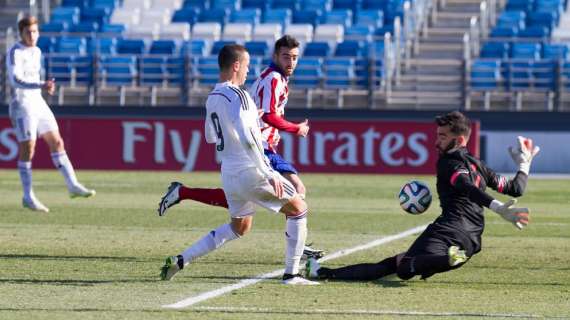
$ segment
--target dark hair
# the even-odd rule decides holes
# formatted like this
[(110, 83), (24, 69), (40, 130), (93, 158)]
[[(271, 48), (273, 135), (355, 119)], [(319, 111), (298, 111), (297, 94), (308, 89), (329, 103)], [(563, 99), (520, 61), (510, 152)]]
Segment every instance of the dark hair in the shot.
[(218, 55), (218, 64), (221, 71), (229, 69), (235, 62), (240, 61), (244, 54), (247, 51), (244, 46), (237, 44), (229, 44), (223, 46)]
[(38, 19), (34, 16), (26, 16), (19, 21), (18, 24), (19, 33), (22, 33), (24, 29), (25, 28), (33, 25), (38, 24)]
[(300, 46), (299, 42), (293, 37), (289, 35), (285, 35), (279, 39), (275, 42), (274, 50), (274, 54), (278, 54), (280, 49), (280, 48), (285, 47), (290, 49), (297, 48)]
[(441, 116), (438, 116), (434, 119), (438, 126), (442, 127), (443, 126), (449, 126), (452, 133), (458, 136), (464, 136), (468, 138), (470, 136), (471, 128), (471, 123), (469, 119), (465, 115), (458, 111), (453, 111)]

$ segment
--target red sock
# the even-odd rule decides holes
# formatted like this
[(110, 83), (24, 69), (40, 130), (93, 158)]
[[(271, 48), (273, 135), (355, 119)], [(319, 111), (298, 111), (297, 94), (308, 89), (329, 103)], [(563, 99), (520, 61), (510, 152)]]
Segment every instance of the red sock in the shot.
[(227, 201), (223, 189), (219, 188), (214, 189), (194, 188), (190, 188), (181, 186), (179, 190), (179, 195), (181, 200), (189, 199), (210, 205), (228, 208)]

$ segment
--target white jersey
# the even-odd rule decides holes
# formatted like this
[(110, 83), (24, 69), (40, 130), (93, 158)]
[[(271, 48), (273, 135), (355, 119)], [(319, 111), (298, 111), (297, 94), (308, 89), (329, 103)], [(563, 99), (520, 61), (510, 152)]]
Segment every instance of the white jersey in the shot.
[(37, 47), (28, 47), (19, 42), (8, 50), (7, 57), (7, 66), (9, 82), (12, 88), (12, 95), (13, 101), (17, 101), (19, 105), (27, 105), (27, 101), (33, 102), (39, 99), (43, 99), (41, 95), (41, 89), (43, 85), (43, 81), (41, 81), (41, 63), (42, 55), (41, 50)]
[(269, 178), (276, 174), (271, 168), (263, 152), (261, 133), (259, 126), (257, 107), (247, 92), (229, 82), (215, 84), (215, 88), (209, 95), (206, 103), (205, 136), (208, 143), (215, 143), (222, 163), (222, 172), (236, 172), (249, 168), (257, 168), (264, 177)]

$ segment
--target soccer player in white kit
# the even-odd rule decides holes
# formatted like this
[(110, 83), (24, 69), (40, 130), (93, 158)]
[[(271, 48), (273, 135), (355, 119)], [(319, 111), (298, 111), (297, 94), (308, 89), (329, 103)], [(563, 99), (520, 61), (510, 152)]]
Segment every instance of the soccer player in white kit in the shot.
[(34, 16), (29, 16), (19, 20), (18, 27), (21, 40), (9, 49), (7, 55), (7, 66), (9, 81), (11, 86), (12, 100), (9, 107), (9, 115), (19, 143), (19, 152), (18, 169), (23, 189), (23, 206), (32, 210), (38, 211), (49, 212), (48, 208), (37, 199), (32, 188), (32, 174), (31, 163), (34, 153), (37, 136), (42, 137), (49, 147), (54, 165), (63, 175), (71, 197), (89, 197), (95, 194), (94, 190), (87, 189), (78, 182), (72, 165), (66, 154), (55, 117), (43, 98), (41, 92), (42, 88), (47, 90), (48, 94), (53, 95), (55, 91), (55, 84), (54, 80), (40, 81), (42, 52), (36, 45), (39, 36), (38, 21)]
[(249, 66), (249, 54), (242, 45), (233, 44), (224, 46), (219, 53), (218, 62), (220, 69), (220, 81), (209, 95), (206, 104), (205, 134), (207, 142), (214, 144), (221, 160), (221, 173), (223, 189), (227, 199), (231, 221), (213, 230), (177, 256), (168, 257), (161, 271), (161, 280), (169, 280), (192, 261), (220, 247), (226, 242), (237, 239), (248, 231), (257, 205), (272, 211), (285, 213), (286, 219), (286, 240), (285, 271), (283, 277), (283, 284), (313, 285), (319, 283), (303, 278), (299, 273), (299, 266), (305, 243), (307, 231), (307, 205), (289, 181), (271, 168), (263, 152), (261, 132), (258, 121), (257, 107), (247, 92), (239, 87), (245, 83)]

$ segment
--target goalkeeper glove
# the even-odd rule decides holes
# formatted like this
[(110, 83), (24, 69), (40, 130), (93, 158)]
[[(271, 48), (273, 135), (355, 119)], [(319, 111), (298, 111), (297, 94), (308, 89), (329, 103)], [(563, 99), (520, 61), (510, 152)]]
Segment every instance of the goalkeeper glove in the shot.
[(518, 135), (518, 148), (509, 147), (509, 152), (513, 160), (519, 167), (519, 171), (523, 172), (528, 176), (530, 169), (530, 165), (533, 158), (539, 151), (541, 149), (537, 146), (533, 146), (533, 142), (532, 139), (526, 138)]
[(504, 219), (514, 224), (518, 229), (522, 230), (529, 222), (529, 218), (530, 210), (527, 208), (518, 208), (512, 206), (516, 203), (516, 199), (512, 199), (507, 202), (503, 203), (497, 200), (493, 200), (489, 206), (490, 209), (500, 215)]

